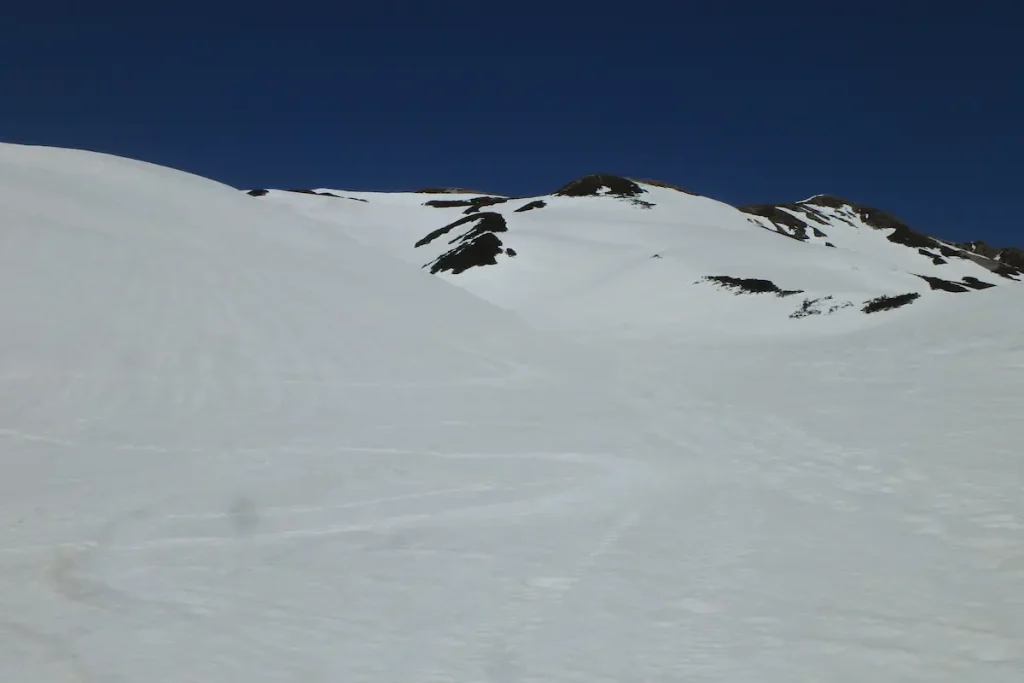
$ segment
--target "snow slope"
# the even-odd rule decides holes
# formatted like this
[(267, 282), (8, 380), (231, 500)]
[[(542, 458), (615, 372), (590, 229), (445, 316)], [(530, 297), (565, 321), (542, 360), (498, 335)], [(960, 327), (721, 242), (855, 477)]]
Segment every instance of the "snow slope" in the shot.
[[(842, 201), (792, 205), (805, 211), (774, 207), (765, 217), (679, 190), (607, 177), (636, 187), (633, 195), (614, 196), (607, 187), (590, 196), (549, 196), (514, 199), (484, 197), (480, 206), (467, 206), (473, 196), (437, 196), (408, 193), (359, 193), (359, 201), (268, 190), (259, 201), (290, 206), (299, 213), (336, 223), (346, 234), (427, 269), (498, 305), (519, 311), (545, 325), (636, 338), (652, 333), (727, 338), (736, 333), (774, 337), (849, 330), (878, 323), (860, 311), (875, 297), (915, 294), (947, 296), (947, 291), (932, 292), (937, 285), (963, 293), (992, 285), (1020, 285), (1017, 279), (997, 275), (966, 252), (929, 239), (926, 249), (891, 240), (895, 229), (877, 229)], [(790, 295), (742, 295), (705, 278), (764, 279)], [(806, 224), (803, 240), (791, 239), (796, 231), (776, 216), (781, 211), (791, 224)], [(337, 190), (319, 190), (347, 196), (355, 194)]]
[[(546, 210), (565, 211), (565, 234), (523, 229), (520, 255), (462, 273), (531, 319), (531, 326), (425, 270), (415, 248), (387, 256), (401, 231), (421, 240), (421, 205), (304, 197), (303, 215), (181, 172), (92, 153), (0, 145), (0, 314), (6, 327), (0, 345), (0, 603), (0, 679), (14, 683), (46, 681), (720, 681), (750, 683), (901, 681), (1017, 682), (1024, 663), (1024, 525), (1018, 401), (1024, 365), (1021, 321), (1004, 313), (1020, 304), (1012, 285), (960, 296), (938, 292), (888, 316), (859, 315), (847, 330), (818, 335), (747, 336), (739, 316), (709, 345), (672, 319), (654, 326), (654, 307), (633, 318), (633, 344), (619, 344), (596, 309), (610, 271), (623, 270), (618, 296), (643, 289), (647, 261), (690, 263), (680, 228), (711, 245), (716, 230), (758, 235), (758, 249), (817, 248), (738, 223), (714, 227), (725, 210), (709, 203), (682, 224), (666, 210), (642, 235), (665, 240), (663, 259), (650, 259), (639, 236), (623, 236), (616, 212), (648, 211), (612, 198), (553, 198)], [(529, 308), (545, 297), (595, 307), (573, 323), (593, 329), (585, 350), (544, 329)], [(857, 296), (885, 289), (845, 268), (835, 268)], [(546, 281), (520, 300), (502, 272)], [(562, 278), (528, 267), (532, 248), (563, 269)], [(693, 287), (724, 305), (751, 300), (708, 286)], [(553, 245), (585, 242), (574, 261)]]

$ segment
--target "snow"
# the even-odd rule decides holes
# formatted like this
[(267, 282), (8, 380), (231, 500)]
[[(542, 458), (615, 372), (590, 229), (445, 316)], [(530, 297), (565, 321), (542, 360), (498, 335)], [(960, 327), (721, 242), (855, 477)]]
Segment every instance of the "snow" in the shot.
[[(463, 214), (406, 201), (361, 202), (274, 192), (259, 200), (222, 185), (170, 169), (86, 152), (0, 145), (0, 314), (5, 322), (0, 359), (0, 602), (0, 663), (3, 681), (717, 681), (761, 683), (800, 681), (1018, 681), (1024, 662), (1024, 510), (1019, 397), (1024, 371), (1019, 288), (1011, 285), (963, 295), (936, 293), (893, 313), (790, 321), (797, 300), (734, 295), (692, 281), (709, 273), (771, 278), (779, 284), (866, 295), (913, 281), (888, 267), (897, 252), (818, 249), (759, 229), (714, 201), (651, 188), (645, 212), (612, 198), (548, 198), (550, 207), (517, 215), (505, 242), (524, 255), (455, 276), (429, 277), (412, 242)], [(525, 199), (496, 206), (507, 218)], [(809, 266), (800, 249), (826, 256)]]
[[(635, 339), (655, 335), (698, 337), (711, 341), (735, 337), (738, 319), (745, 335), (772, 338), (840, 333), (879, 324), (860, 310), (871, 299), (914, 292), (949, 297), (947, 292), (934, 293), (920, 274), (956, 281), (968, 275), (993, 284), (1013, 284), (972, 261), (950, 257), (946, 265), (936, 265), (916, 249), (889, 242), (889, 232), (872, 229), (851, 213), (820, 206), (831, 225), (822, 226), (828, 236), (805, 243), (779, 236), (770, 222), (711, 199), (651, 185), (642, 185), (651, 209), (639, 209), (629, 201), (606, 196), (586, 197), (545, 196), (546, 207), (520, 214), (515, 211), (538, 197), (519, 198), (484, 209), (504, 216), (509, 231), (498, 234), (505, 247), (514, 250), (515, 257), (500, 255), (496, 266), (472, 268), (458, 275), (440, 274), (444, 278), (501, 307), (515, 311), (536, 324), (587, 339), (599, 329), (603, 338)], [(352, 238), (385, 251), (413, 265), (425, 266), (449, 249), (469, 227), (458, 229), (424, 247), (414, 247), (425, 235), (464, 216), (462, 207), (440, 209), (398, 198), (364, 196), (368, 203), (350, 202), (277, 191), (257, 201), (288, 206), (302, 215), (331, 223)], [(802, 295), (769, 301), (763, 297), (736, 296), (699, 282), (708, 276), (769, 279), (784, 290), (802, 290)], [(831, 298), (839, 309), (832, 314), (790, 319), (805, 299)]]

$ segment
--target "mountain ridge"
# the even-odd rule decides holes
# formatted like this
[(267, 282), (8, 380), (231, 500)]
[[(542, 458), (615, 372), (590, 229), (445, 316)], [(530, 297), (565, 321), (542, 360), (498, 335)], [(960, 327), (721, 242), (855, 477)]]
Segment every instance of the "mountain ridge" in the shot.
[(609, 174), (591, 174), (567, 183), (547, 195), (516, 197), (499, 195), (449, 193), (438, 199), (422, 193), (371, 193), (322, 188), (302, 192), (258, 191), (257, 196), (333, 223), (355, 239), (378, 246), (495, 304), (565, 322), (587, 310), (588, 324), (621, 330), (636, 325), (686, 324), (693, 317), (716, 322), (733, 316), (758, 321), (760, 327), (791, 335), (797, 328), (777, 328), (780, 321), (799, 321), (801, 332), (826, 317), (856, 327), (855, 317), (889, 312), (942, 295), (971, 293), (1024, 280), (1024, 270), (1001, 257), (1006, 252), (964, 247), (920, 232), (889, 212), (831, 195), (817, 195), (797, 202), (736, 207), (665, 183), (652, 183)]
[[(893, 229), (898, 231), (897, 239), (910, 246), (921, 248), (935, 247), (941, 250), (955, 249), (973, 254), (982, 258), (978, 262), (995, 271), (1000, 267), (989, 262), (1001, 262), (1024, 276), (1024, 248), (1013, 245), (999, 247), (993, 246), (982, 240), (957, 241), (949, 240), (918, 230), (889, 211), (832, 194), (822, 193), (800, 201), (754, 204), (729, 204), (740, 211), (771, 220), (780, 234), (803, 241), (820, 229), (790, 212), (802, 212), (813, 222), (813, 208), (817, 206), (837, 209), (846, 206), (857, 212), (864, 223), (878, 230)], [(453, 202), (467, 202), (464, 207), (476, 204), (501, 203), (516, 199), (556, 196), (598, 196), (597, 188), (608, 187), (607, 196), (635, 197), (643, 193), (635, 188), (643, 185), (674, 190), (692, 196), (704, 196), (675, 184), (657, 180), (636, 178), (607, 173), (593, 173), (576, 178), (547, 194), (518, 196), (457, 187), (424, 187), (411, 191), (416, 194), (474, 196), (478, 199), (444, 200), (428, 200), (428, 205), (457, 207)], [(290, 192), (328, 196), (339, 196), (329, 191), (291, 188)], [(265, 196), (267, 189), (246, 190), (251, 196)], [(402, 190), (378, 194), (403, 194)]]

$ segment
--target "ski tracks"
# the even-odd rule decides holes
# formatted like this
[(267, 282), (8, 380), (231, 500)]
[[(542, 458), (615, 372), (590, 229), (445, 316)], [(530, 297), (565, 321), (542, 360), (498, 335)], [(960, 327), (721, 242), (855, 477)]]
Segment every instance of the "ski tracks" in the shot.
[(617, 516), (590, 547), (569, 570), (558, 576), (534, 576), (526, 579), (505, 604), (505, 608), (495, 623), (484, 629), (483, 665), (489, 677), (496, 681), (521, 680), (523, 665), (522, 661), (530, 644), (556, 616), (570, 594), (581, 586), (605, 557), (611, 554), (624, 536), (643, 518), (639, 509), (631, 508)]

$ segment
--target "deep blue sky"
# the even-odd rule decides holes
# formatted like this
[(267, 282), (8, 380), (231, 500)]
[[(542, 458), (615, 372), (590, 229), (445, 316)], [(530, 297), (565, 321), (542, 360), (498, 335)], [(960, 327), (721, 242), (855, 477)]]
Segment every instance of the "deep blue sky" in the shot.
[(112, 3), (44, 3), (45, 11), (5, 8), (0, 19), (0, 140), (99, 150), (177, 167), (242, 187), (327, 187), (386, 190), (452, 184), (511, 194), (545, 193), (580, 175), (598, 171), (666, 180), (732, 203), (790, 201), (829, 192), (890, 210), (922, 230), (953, 239), (980, 237), (996, 243), (1024, 243), (1020, 198), (1024, 171), (1024, 49), (1019, 34), (1024, 12), (1006, 0), (944, 6), (941, 2), (673, 1), (508, 3), (376, 0), (362, 3), (268, 4), (255, 0), (245, 4), (134, 3), (131, 9), (80, 9)]

